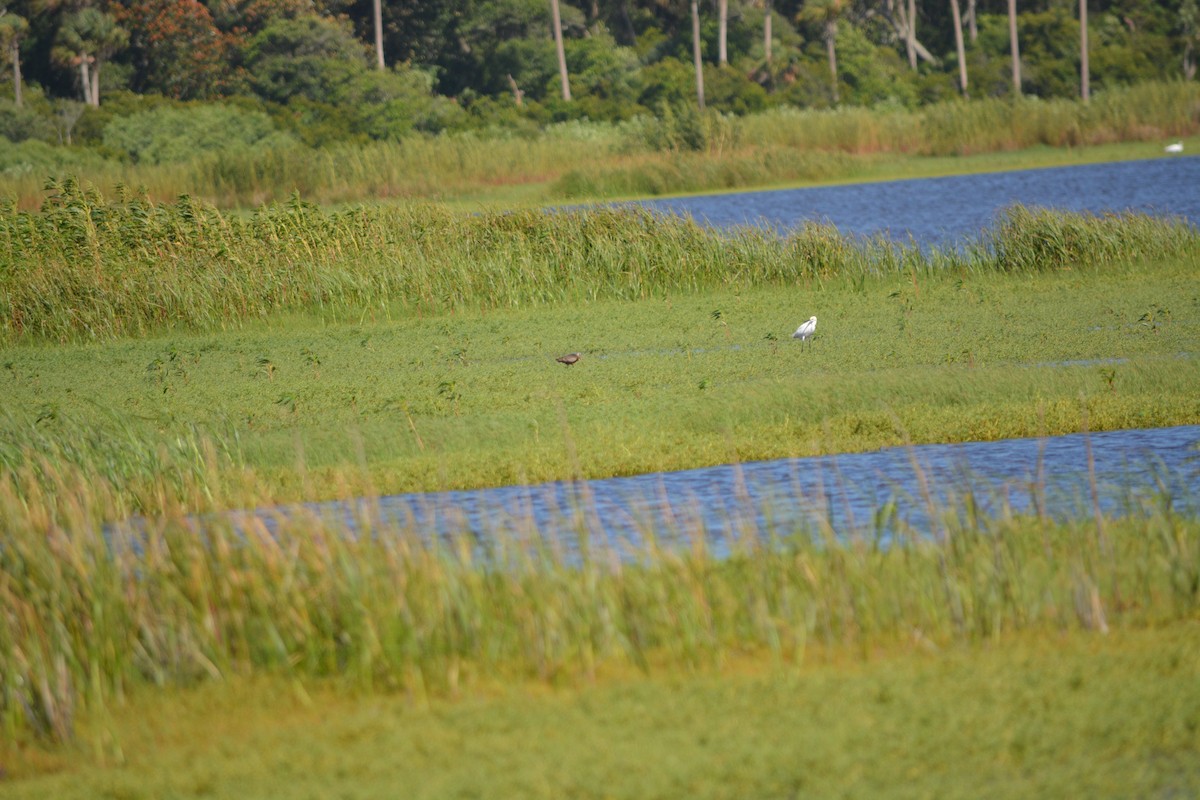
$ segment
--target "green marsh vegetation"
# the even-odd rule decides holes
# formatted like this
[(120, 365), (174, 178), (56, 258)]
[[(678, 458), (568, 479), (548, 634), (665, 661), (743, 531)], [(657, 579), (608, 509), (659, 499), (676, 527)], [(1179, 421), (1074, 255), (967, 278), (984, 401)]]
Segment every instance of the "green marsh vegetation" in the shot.
[[(4, 194), (25, 209), (41, 205), (45, 174), (76, 173), (95, 184), (141, 186), (156, 200), (172, 200), (184, 193), (222, 207), (253, 207), (297, 193), (319, 203), (338, 203), (423, 198), (475, 207), (487, 205), (517, 206), (786, 185), (873, 180), (1159, 156), (1167, 139), (1195, 136), (1200, 125), (1196, 112), (1200, 91), (1194, 82), (1149, 83), (1107, 90), (1086, 103), (1068, 99), (946, 101), (910, 110), (901, 108), (777, 109), (739, 116), (678, 106), (670, 113), (618, 122), (569, 121), (531, 132), (473, 131), (368, 143), (333, 143), (320, 148), (284, 144), (245, 151), (222, 151), (159, 163), (118, 161), (32, 143), (15, 146), (10, 159), (29, 162), (6, 178)], [(203, 122), (204, 107), (176, 112)]]
[[(460, 215), (428, 204), (330, 212), (296, 201), (229, 216), (189, 199), (163, 205), (130, 194), (111, 200), (64, 181), (42, 211), (0, 214), (0, 284), (3, 312), (0, 520), (0, 712), (7, 756), (24, 775), (63, 764), (46, 742), (87, 752), (87, 763), (138, 765), (138, 703), (185, 704), (218, 683), (262, 680), (279, 690), (322, 693), (317, 708), (371, 698), (451, 709), (444, 698), (482, 697), (481, 715), (513, 713), (487, 697), (534, 685), (621, 693), (618, 679), (675, 681), (692, 704), (721, 672), (749, 662), (796, 683), (757, 683), (750, 696), (836, 680), (818, 664), (891, 652), (911, 673), (887, 692), (960, 704), (961, 693), (929, 689), (929, 670), (951, 669), (933, 651), (993, 670), (1006, 644), (1021, 639), (1034, 652), (1061, 638), (1070, 654), (1031, 692), (1054, 694), (1060, 686), (1140, 685), (1139, 707), (1153, 710), (1180, 697), (1200, 596), (1200, 523), (1163, 491), (1123, 519), (1063, 523), (1012, 514), (982, 519), (967, 496), (939, 517), (939, 531), (903, 531), (904, 547), (885, 547), (869, 524), (860, 540), (836, 543), (826, 531), (771, 530), (767, 547), (744, 541), (728, 559), (716, 559), (697, 530), (690, 549), (614, 553), (599, 545), (577, 564), (541, 538), (497, 543), (498, 569), (483, 569), (468, 542), (428, 543), (417, 532), (386, 527), (366, 506), (359, 538), (328, 520), (301, 517), (241, 528), (223, 511), (308, 499), (617, 474), (924, 441), (947, 441), (1197, 422), (1197, 233), (1185, 225), (1135, 216), (1103, 218), (1012, 210), (983, 249), (938, 254), (846, 240), (818, 226), (781, 240), (755, 230), (724, 237), (691, 223), (624, 211)], [(1167, 732), (1133, 746), (1107, 712), (1069, 702), (1062, 712), (1090, 733), (1086, 740), (1138, 760), (1167, 752), (1165, 772), (1194, 756), (1195, 701), (1185, 700)], [(1006, 759), (1046, 758), (1033, 727), (1011, 741)], [(767, 791), (800, 779), (764, 756), (758, 785)], [(812, 312), (821, 319), (813, 348), (795, 348), (788, 334)], [(1124, 682), (1093, 676), (1093, 647), (1109, 652)], [(216, 768), (177, 792), (194, 794), (226, 780)], [(64, 778), (15, 785), (18, 791), (58, 791)], [(963, 717), (1008, 729), (1014, 718), (978, 716), (964, 705)], [(850, 671), (876, 687), (883, 673), (860, 663)], [(847, 711), (849, 739), (872, 711)], [(569, 369), (552, 358), (574, 349), (585, 356)], [(1081, 780), (1078, 759), (1052, 780)], [(1152, 769), (1135, 777), (1156, 786), (1169, 779)], [(1162, 682), (1139, 680), (1146, 665), (1163, 671)], [(139, 514), (140, 528), (104, 527)]]
[[(963, 253), (923, 253), (877, 241), (855, 244), (818, 225), (784, 238), (749, 229), (728, 237), (688, 222), (623, 210), (464, 215), (425, 205), (326, 212), (297, 200), (249, 216), (225, 215), (189, 200), (163, 205), (132, 197), (108, 202), (68, 181), (38, 213), (10, 211), (0, 218), (0, 258), (4, 258), (4, 371), (8, 464), (20, 464), (26, 448), (104, 464), (115, 474), (156, 474), (159, 443), (198, 453), (205, 439), (220, 456), (283, 499), (330, 497), (348, 480), (366, 492), (453, 488), (575, 477), (600, 477), (772, 457), (865, 449), (904, 442), (986, 439), (1078, 431), (1084, 409), (1092, 429), (1187, 423), (1196, 417), (1194, 348), (1196, 232), (1187, 225), (1141, 217), (1103, 218), (1011, 210), (986, 246)], [(812, 312), (821, 318), (815, 347), (802, 352), (787, 337)], [(581, 365), (563, 369), (552, 358), (571, 350), (585, 353)]]

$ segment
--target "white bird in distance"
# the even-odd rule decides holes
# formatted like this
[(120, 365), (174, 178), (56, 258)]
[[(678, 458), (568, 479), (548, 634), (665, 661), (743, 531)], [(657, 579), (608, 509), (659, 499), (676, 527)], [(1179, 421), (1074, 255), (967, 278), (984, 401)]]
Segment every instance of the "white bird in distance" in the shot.
[(1164, 149), (1166, 153), (1175, 154), (1183, 153), (1184, 147), (1182, 141), (1177, 141), (1167, 145)]
[(808, 320), (801, 324), (797, 330), (792, 334), (792, 338), (799, 339), (802, 343), (808, 341), (814, 334), (817, 323), (817, 317), (812, 315)]

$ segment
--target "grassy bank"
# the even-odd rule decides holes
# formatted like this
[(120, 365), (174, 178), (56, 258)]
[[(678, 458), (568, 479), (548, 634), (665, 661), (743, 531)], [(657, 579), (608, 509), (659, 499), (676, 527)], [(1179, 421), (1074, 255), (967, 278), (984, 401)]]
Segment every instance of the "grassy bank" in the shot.
[(873, 798), (1185, 797), (1200, 791), (1197, 741), (1200, 707), (1196, 622), (1137, 631), (1008, 637), (1001, 643), (933, 650), (915, 641), (871, 654), (812, 654), (804, 666), (772, 667), (760, 660), (731, 658), (720, 667), (635, 680), (617, 673), (576, 689), (508, 685), (469, 692), (457, 700), (416, 703), (403, 696), (340, 691), (309, 681), (302, 690), (285, 680), (233, 681), (189, 691), (139, 693), (120, 714), (94, 724), (97, 748), (0, 750), (11, 779), (2, 792), (12, 800), (177, 797), (302, 798), (316, 796), (496, 797), (667, 798), (783, 797), (801, 795)]
[(1044, 166), (1161, 155), (1164, 142), (1200, 133), (1199, 91), (1193, 82), (1147, 84), (1100, 93), (1088, 104), (1070, 100), (983, 100), (937, 104), (913, 111), (850, 108), (828, 111), (782, 109), (745, 117), (685, 114), (613, 124), (568, 123), (529, 137), (497, 132), (313, 149), (298, 147), (235, 155), (214, 155), (183, 163), (140, 165), (106, 161), (91, 153), (72, 155), (70, 150), (28, 153), (31, 166), (11, 175), (3, 192), (28, 209), (41, 204), (43, 179), (49, 174), (77, 173), (99, 186), (142, 186), (157, 200), (173, 199), (183, 192), (223, 207), (253, 207), (297, 192), (320, 203), (339, 203), (411, 198), (511, 207), (568, 201), (970, 172), (1004, 168), (1009, 152), (1035, 149), (1020, 166)]

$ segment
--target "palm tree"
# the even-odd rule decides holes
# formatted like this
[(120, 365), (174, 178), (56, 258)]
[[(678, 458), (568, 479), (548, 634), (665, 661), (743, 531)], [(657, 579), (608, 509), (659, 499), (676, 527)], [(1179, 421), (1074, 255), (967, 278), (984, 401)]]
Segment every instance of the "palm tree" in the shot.
[(385, 70), (385, 65), (383, 43), (382, 8), (382, 0), (373, 0), (373, 19), (377, 70)]
[(571, 95), (563, 41), (562, 28), (559, 4), (558, 0), (551, 0), (553, 30), (560, 75), (563, 101), (571, 101)]
[(915, 22), (916, 16), (915, 0), (885, 0), (884, 10), (886, 19), (890, 22), (898, 37), (904, 40), (910, 68), (916, 71), (918, 58), (935, 65), (940, 62), (917, 39), (915, 33), (915, 25), (910, 24), (910, 19)]
[(84, 101), (95, 107), (100, 105), (100, 71), (103, 63), (128, 43), (129, 33), (119, 26), (113, 16), (92, 7), (87, 7), (68, 15), (59, 31), (57, 41), (52, 53), (56, 60), (79, 67)]
[(1192, 80), (1196, 74), (1195, 51), (1198, 29), (1200, 29), (1200, 12), (1196, 0), (1182, 0), (1179, 10), (1179, 16), (1184, 40), (1183, 67), (1183, 75), (1185, 80)]
[(908, 19), (906, 43), (911, 69), (916, 69), (916, 27), (917, 23), (916, 0), (907, 0)]
[(799, 15), (801, 19), (821, 26), (826, 46), (830, 70), (833, 105), (837, 105), (840, 101), (838, 81), (836, 50), (837, 22), (849, 0), (809, 0)]
[(765, 61), (769, 66), (772, 59), (772, 41), (773, 37), (772, 26), (772, 0), (764, 0), (764, 17), (763, 30)]
[(698, 104), (701, 111), (705, 110), (705, 103), (700, 38), (700, 25), (698, 7), (698, 0), (691, 0), (691, 9), (693, 40), (693, 49), (694, 65), (696, 73)]
[(728, 11), (728, 0), (718, 0), (718, 64), (723, 65), (728, 64), (727, 51)]
[(6, 50), (12, 64), (14, 91), (14, 103), (17, 108), (22, 107), (22, 84), (20, 63), (20, 44), (29, 30), (28, 22), (21, 16), (9, 13), (5, 10), (0, 10), (0, 49)]
[(1021, 95), (1021, 78), (1019, 49), (1017, 27), (1016, 0), (1008, 0), (1008, 13), (1012, 66), (1012, 76), (1015, 95)]
[(959, 79), (960, 91), (965, 98), (968, 94), (968, 81), (961, 13), (958, 0), (950, 0), (959, 70)]
[(1081, 48), (1080, 66), (1081, 84), (1081, 98), (1086, 104), (1090, 98), (1088, 51), (1087, 10), (1087, 0), (1080, 0), (1079, 5)]

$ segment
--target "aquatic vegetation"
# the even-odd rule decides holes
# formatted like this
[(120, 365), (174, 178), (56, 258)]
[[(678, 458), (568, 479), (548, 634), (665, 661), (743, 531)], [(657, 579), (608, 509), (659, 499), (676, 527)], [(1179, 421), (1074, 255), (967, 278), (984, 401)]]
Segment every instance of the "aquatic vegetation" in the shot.
[(1172, 259), (1200, 251), (1200, 233), (1184, 222), (1132, 214), (1106, 217), (1011, 210), (974, 250), (927, 253), (879, 239), (861, 242), (842, 236), (831, 226), (809, 225), (782, 238), (764, 230), (715, 231), (691, 221), (629, 208), (458, 214), (439, 206), (413, 205), (326, 211), (299, 199), (258, 209), (251, 216), (227, 215), (184, 196), (175, 203), (157, 204), (122, 189), (114, 202), (70, 180), (49, 185), (50, 195), (40, 212), (19, 212), (10, 204), (0, 210), (0, 340), (100, 341), (176, 328), (218, 330), (285, 312), (340, 312), (344, 320), (392, 307), (411, 315), (615, 299), (635, 300), (675, 293), (816, 282), (950, 271), (987, 272), (1103, 265), (1117, 258)]

